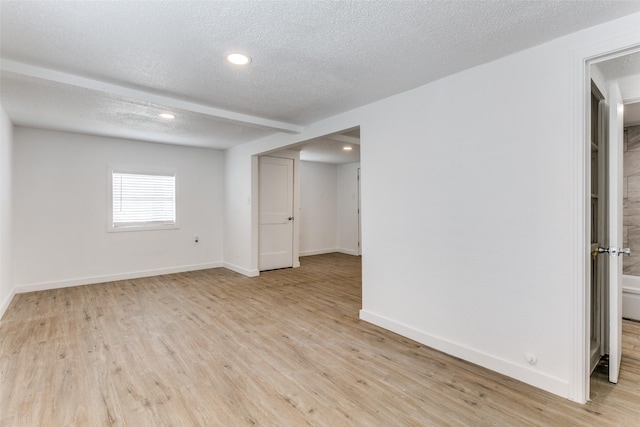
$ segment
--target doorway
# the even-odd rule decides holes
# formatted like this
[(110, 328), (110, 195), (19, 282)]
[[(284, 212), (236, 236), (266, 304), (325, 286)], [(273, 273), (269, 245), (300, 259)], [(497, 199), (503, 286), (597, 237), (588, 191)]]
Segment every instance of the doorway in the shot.
[(590, 148), (591, 158), (588, 185), (588, 192), (591, 199), (589, 232), (591, 237), (591, 258), (587, 300), (589, 309), (588, 339), (590, 343), (589, 372), (593, 372), (601, 356), (609, 356), (605, 364), (609, 381), (617, 384), (622, 355), (622, 317), (623, 255), (630, 255), (623, 227), (623, 199), (627, 193), (627, 186), (623, 179), (623, 103), (640, 102), (640, 94), (630, 82), (637, 82), (640, 77), (640, 50), (636, 47), (623, 54), (617, 53), (592, 60), (588, 65), (588, 74), (591, 79), (590, 104), (587, 110), (590, 115), (590, 137), (588, 143)]
[[(361, 255), (360, 154), (360, 129), (358, 127), (295, 144), (276, 151), (267, 152), (257, 157), (255, 170), (258, 204), (256, 220), (259, 235), (256, 254), (260, 271), (281, 268), (301, 266), (299, 257), (335, 252), (357, 256)], [(264, 175), (273, 165), (263, 165), (264, 160), (269, 158), (293, 159), (293, 213), (285, 216), (283, 211), (274, 216), (273, 207), (266, 208), (272, 201), (262, 200), (267, 196), (265, 190), (273, 194), (268, 188), (276, 177)], [(293, 265), (281, 263), (273, 264), (268, 259), (275, 255), (284, 257), (283, 243), (293, 241)], [(271, 236), (274, 227), (286, 228), (285, 219), (292, 228), (292, 240), (285, 236), (279, 242)]]
[(356, 256), (360, 255), (360, 200), (359, 183), (360, 161), (360, 147), (359, 128), (309, 141), (300, 147), (301, 178), (300, 231), (300, 252), (301, 256), (335, 252)]

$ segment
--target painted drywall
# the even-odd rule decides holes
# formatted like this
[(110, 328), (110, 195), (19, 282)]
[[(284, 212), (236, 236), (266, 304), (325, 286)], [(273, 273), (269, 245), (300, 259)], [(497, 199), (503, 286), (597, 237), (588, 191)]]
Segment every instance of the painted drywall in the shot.
[(337, 250), (337, 192), (338, 186), (337, 171), (338, 167), (334, 164), (300, 161), (300, 204), (299, 217), (300, 232), (299, 236), (300, 246), (300, 255), (303, 256), (334, 252)]
[(12, 238), (12, 158), (13, 136), (13, 126), (4, 109), (0, 105), (0, 319), (10, 303), (13, 296), (13, 279)]
[(300, 256), (336, 252), (340, 252), (352, 255), (359, 255), (358, 192), (358, 175), (359, 163), (337, 165), (315, 162), (301, 162), (301, 195), (300, 224)]
[[(363, 301), (362, 318), (430, 345), (564, 396), (568, 394), (571, 349), (572, 266), (562, 254), (571, 253), (571, 205), (566, 201), (573, 182), (566, 169), (572, 152), (569, 134), (572, 123), (567, 86), (570, 59), (554, 44), (541, 46), (450, 77), (374, 105), (362, 127), (362, 164), (367, 170), (362, 183), (363, 227)], [(549, 93), (567, 94), (549, 102)], [(526, 362), (527, 354), (537, 359), (533, 366)], [(459, 116), (470, 117), (461, 127)], [(398, 148), (389, 151), (391, 142)]]
[(337, 179), (338, 183), (337, 194), (337, 227), (338, 251), (352, 255), (359, 255), (359, 238), (358, 203), (358, 171), (360, 167), (360, 163), (352, 163), (337, 166)]
[(258, 276), (258, 199), (258, 157), (243, 145), (225, 151), (224, 208), (224, 252), (224, 267), (250, 277)]
[[(564, 37), (443, 79), (430, 84), (305, 127), (303, 133), (275, 135), (229, 150), (227, 156), (237, 168), (227, 174), (227, 193), (236, 207), (239, 198), (251, 193), (251, 156), (360, 125), (361, 132), (361, 164), (366, 173), (362, 179), (363, 303), (361, 318), (462, 358), (573, 400), (586, 402), (588, 386), (586, 367), (588, 344), (585, 332), (585, 282), (588, 243), (586, 239), (585, 124), (586, 87), (583, 60), (640, 42), (640, 13)], [(227, 244), (239, 254), (238, 265), (250, 265), (256, 237), (250, 203), (236, 213), (239, 220), (226, 225)], [(468, 118), (462, 125), (458, 117)]]
[[(222, 262), (222, 221), (224, 158), (223, 152), (208, 149), (192, 148), (17, 127), (14, 131), (14, 169), (13, 226), (14, 280), (17, 291), (36, 290), (221, 266)], [(107, 233), (107, 214), (108, 198), (107, 177), (109, 165), (118, 165), (177, 170), (177, 216), (179, 229)], [(194, 243), (194, 236), (199, 236), (199, 244)]]

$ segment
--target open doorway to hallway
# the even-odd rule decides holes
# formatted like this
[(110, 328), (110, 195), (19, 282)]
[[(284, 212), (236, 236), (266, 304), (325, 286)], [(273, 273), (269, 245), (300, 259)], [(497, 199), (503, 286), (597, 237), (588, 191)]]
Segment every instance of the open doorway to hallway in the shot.
[(312, 142), (300, 148), (301, 163), (300, 248), (301, 256), (321, 253), (338, 252), (356, 256), (361, 255), (360, 220), (360, 194), (359, 190), (360, 168), (359, 128), (345, 133), (330, 136), (322, 140)]
[[(292, 159), (294, 172), (293, 189), (294, 201), (293, 226), (294, 267), (299, 265), (299, 257), (336, 252), (357, 256), (361, 255), (362, 246), (361, 239), (360, 174), (360, 129), (356, 127), (333, 134), (296, 144), (274, 152), (265, 153), (263, 157)], [(260, 233), (261, 239), (269, 237), (264, 233)], [(268, 183), (260, 183), (260, 188), (266, 187)], [(266, 247), (265, 242), (260, 241), (260, 247)]]

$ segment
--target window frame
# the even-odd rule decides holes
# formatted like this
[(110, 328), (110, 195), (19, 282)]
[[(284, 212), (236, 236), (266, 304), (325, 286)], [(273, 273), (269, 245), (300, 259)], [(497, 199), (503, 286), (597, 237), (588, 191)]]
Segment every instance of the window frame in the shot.
[[(167, 168), (156, 168), (133, 166), (109, 165), (107, 168), (107, 197), (108, 215), (107, 232), (112, 233), (138, 231), (179, 230), (178, 214), (179, 208), (179, 174), (177, 169)], [(116, 173), (141, 175), (174, 176), (174, 224), (132, 225), (118, 227), (114, 226), (113, 203), (113, 174)]]

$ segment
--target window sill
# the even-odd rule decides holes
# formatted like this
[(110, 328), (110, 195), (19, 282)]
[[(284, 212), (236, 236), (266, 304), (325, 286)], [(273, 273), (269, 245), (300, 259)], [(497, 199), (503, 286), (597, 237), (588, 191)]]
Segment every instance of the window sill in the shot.
[(174, 225), (165, 225), (143, 226), (131, 226), (113, 227), (109, 227), (107, 231), (110, 233), (128, 232), (137, 231), (148, 231), (171, 230), (175, 230), (179, 229), (178, 224)]

